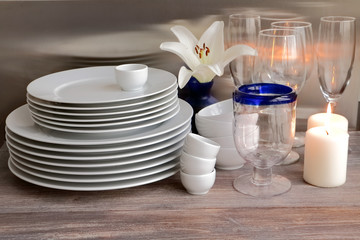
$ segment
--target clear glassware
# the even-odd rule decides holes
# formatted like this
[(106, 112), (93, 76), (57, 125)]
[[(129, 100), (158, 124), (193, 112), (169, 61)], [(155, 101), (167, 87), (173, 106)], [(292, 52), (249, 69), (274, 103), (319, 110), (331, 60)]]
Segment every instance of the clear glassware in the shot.
[[(229, 16), (228, 35), (228, 40), (229, 46), (244, 44), (256, 48), (258, 34), (260, 30), (260, 16), (256, 15), (246, 14), (233, 14)], [(252, 83), (252, 77), (254, 69), (254, 64), (255, 56), (241, 56), (232, 61), (229, 65), (231, 75), (234, 81), (235, 86), (240, 86), (246, 84)]]
[(234, 121), (233, 128), (233, 133), (235, 145), (238, 152), (243, 158), (253, 166), (253, 172), (248, 174), (242, 175), (234, 180), (233, 185), (236, 190), (242, 193), (256, 197), (269, 197), (282, 194), (291, 189), (291, 183), (287, 178), (277, 175), (272, 175), (272, 166), (284, 160), (291, 150), (295, 131), (295, 109), (297, 96), (295, 91), (290, 87), (284, 85), (269, 83), (258, 83), (240, 86), (233, 94)]
[(354, 61), (356, 40), (355, 27), (355, 18), (344, 16), (329, 16), (320, 18), (320, 23), (317, 47), (318, 76), (319, 78), (321, 91), (327, 102), (329, 102), (334, 108), (349, 82)]
[[(296, 21), (280, 21), (271, 23), (272, 28), (287, 29), (292, 29), (298, 31), (302, 35), (304, 43), (305, 51), (305, 59), (306, 71), (305, 84), (309, 79), (311, 75), (314, 65), (314, 57), (313, 36), (312, 25), (310, 22)], [(298, 153), (292, 151), (288, 156), (281, 164), (286, 165), (291, 164), (297, 161), (300, 157)], [(305, 140), (304, 135), (296, 134), (295, 133), (295, 137), (293, 147), (300, 147), (304, 146)], [(301, 89), (298, 89), (297, 94), (299, 95)]]

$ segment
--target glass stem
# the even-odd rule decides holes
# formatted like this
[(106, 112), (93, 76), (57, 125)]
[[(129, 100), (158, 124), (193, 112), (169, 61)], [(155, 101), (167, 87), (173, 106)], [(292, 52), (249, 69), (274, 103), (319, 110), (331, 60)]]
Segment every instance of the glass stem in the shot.
[(329, 103), (331, 107), (331, 112), (334, 113), (335, 111), (336, 105), (336, 101), (330, 101)]
[(271, 184), (272, 180), (272, 168), (268, 168), (264, 169), (253, 167), (252, 183), (259, 186), (262, 186)]

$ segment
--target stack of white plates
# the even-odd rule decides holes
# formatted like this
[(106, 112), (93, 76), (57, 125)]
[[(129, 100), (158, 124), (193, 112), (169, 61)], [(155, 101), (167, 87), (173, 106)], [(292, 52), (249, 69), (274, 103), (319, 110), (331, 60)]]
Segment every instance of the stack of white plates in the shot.
[(179, 157), (185, 136), (191, 131), (191, 124), (192, 108), (185, 102), (178, 99), (176, 77), (169, 73), (158, 69), (149, 68), (149, 78), (143, 90), (134, 92), (121, 91), (116, 84), (113, 66), (106, 66), (71, 70), (48, 75), (38, 79), (28, 85), (28, 103), (10, 113), (6, 120), (6, 135), (8, 147), (10, 152), (9, 167), (14, 174), (24, 180), (42, 186), (60, 189), (86, 191), (116, 189), (131, 187), (146, 184), (166, 178), (176, 173), (179, 168)]

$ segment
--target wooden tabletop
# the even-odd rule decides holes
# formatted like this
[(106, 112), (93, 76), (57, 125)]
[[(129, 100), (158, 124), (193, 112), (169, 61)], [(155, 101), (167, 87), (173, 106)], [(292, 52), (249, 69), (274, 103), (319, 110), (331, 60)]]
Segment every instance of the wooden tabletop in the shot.
[(23, 181), (14, 176), (7, 167), (8, 153), (5, 144), (0, 148), (0, 239), (159, 239), (360, 239), (360, 132), (350, 132), (350, 151), (348, 159), (347, 181), (343, 186), (335, 188), (318, 188), (305, 183), (302, 178), (303, 160), (303, 148), (294, 149), (302, 155), (300, 161), (292, 165), (274, 167), (274, 172), (290, 179), (292, 183), (292, 189), (286, 194), (268, 199), (258, 199), (244, 195), (235, 191), (232, 186), (233, 179), (243, 173), (250, 171), (249, 167), (231, 171), (218, 170), (215, 184), (208, 194), (201, 196), (189, 195), (181, 185), (179, 174), (158, 182), (138, 187), (111, 191), (80, 192), (57, 190), (41, 187)]

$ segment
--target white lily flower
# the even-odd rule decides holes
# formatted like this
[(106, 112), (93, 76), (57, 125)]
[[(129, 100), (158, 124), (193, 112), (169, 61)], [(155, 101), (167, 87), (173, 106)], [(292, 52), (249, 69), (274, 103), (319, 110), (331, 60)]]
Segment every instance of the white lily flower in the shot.
[(160, 45), (160, 49), (171, 52), (177, 55), (186, 63), (190, 70), (184, 66), (180, 68), (178, 79), (179, 87), (182, 89), (193, 75), (200, 83), (211, 82), (215, 76), (215, 75), (222, 76), (226, 65), (236, 58), (242, 55), (256, 55), (256, 50), (246, 45), (236, 45), (229, 48), (225, 51), (224, 42), (224, 21), (215, 21), (203, 34), (199, 40), (186, 28), (182, 26), (175, 26), (170, 29), (175, 34), (179, 41), (180, 42), (165, 42)]

